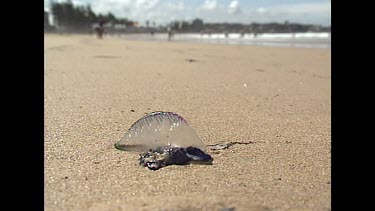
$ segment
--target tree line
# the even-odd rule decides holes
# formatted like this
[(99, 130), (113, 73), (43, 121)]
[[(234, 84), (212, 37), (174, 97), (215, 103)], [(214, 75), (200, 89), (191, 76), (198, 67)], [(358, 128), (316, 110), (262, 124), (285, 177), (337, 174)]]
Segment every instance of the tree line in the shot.
[(203, 20), (196, 18), (192, 22), (182, 21), (175, 21), (170, 23), (171, 28), (175, 31), (184, 32), (196, 32), (219, 33), (283, 33), (306, 32), (331, 32), (331, 27), (327, 27), (319, 25), (308, 24), (292, 23), (286, 21), (282, 23), (273, 22), (267, 23), (252, 23), (248, 24), (236, 23), (204, 23)]
[(60, 3), (56, 2), (52, 2), (51, 6), (51, 10), (54, 17), (55, 25), (62, 27), (73, 29), (81, 29), (85, 27), (91, 28), (93, 24), (101, 22), (110, 22), (116, 24), (123, 24), (127, 26), (133, 25), (136, 23), (126, 18), (117, 18), (110, 12), (107, 14), (103, 14), (99, 13), (98, 15), (93, 12), (90, 5), (82, 6), (75, 6), (71, 0), (67, 0), (66, 2), (62, 2)]

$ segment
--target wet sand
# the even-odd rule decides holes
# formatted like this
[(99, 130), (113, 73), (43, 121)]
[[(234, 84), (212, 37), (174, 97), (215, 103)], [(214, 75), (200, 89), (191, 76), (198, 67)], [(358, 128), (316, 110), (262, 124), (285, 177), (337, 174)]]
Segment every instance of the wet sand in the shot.
[[(329, 210), (331, 205), (331, 56), (330, 49), (282, 48), (158, 42), (128, 41), (115, 38), (97, 39), (93, 36), (71, 35), (45, 35), (45, 94), (45, 210), (254, 210)], [(115, 150), (114, 145), (132, 124), (146, 113), (159, 110), (176, 112), (188, 120), (206, 145), (239, 142), (221, 151), (207, 150), (214, 158), (214, 165), (169, 166), (154, 172), (138, 165), (138, 153)]]

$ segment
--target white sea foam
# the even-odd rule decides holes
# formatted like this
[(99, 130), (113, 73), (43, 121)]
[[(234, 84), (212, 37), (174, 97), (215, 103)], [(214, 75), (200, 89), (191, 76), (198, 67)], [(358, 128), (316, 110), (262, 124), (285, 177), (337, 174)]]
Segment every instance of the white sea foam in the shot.
[[(319, 48), (331, 48), (331, 34), (327, 32), (316, 33), (312, 32), (307, 32), (305, 33), (271, 33), (257, 34), (249, 33), (241, 35), (240, 33), (231, 33), (227, 34), (221, 33), (204, 34), (194, 33), (177, 33), (173, 35), (171, 41), (186, 42), (195, 42), (215, 44), (247, 45), (265, 46), (284, 47), (296, 47)], [(146, 40), (159, 41), (168, 41), (168, 34), (164, 33), (157, 33), (153, 35), (147, 34), (132, 34), (120, 35), (126, 39)]]

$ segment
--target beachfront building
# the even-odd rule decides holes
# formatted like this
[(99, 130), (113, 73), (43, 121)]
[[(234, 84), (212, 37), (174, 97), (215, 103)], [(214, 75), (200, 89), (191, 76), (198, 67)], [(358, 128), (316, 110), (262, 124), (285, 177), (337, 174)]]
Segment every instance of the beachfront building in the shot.
[(44, 27), (51, 25), (49, 23), (49, 16), (48, 12), (44, 11)]
[(53, 19), (52, 13), (47, 11), (44, 11), (44, 31), (46, 32), (50, 32), (55, 30), (55, 27)]

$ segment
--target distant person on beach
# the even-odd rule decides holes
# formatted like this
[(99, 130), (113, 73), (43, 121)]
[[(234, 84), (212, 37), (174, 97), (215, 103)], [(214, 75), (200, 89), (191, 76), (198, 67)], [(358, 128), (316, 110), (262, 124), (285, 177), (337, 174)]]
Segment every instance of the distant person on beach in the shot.
[(243, 31), (240, 32), (240, 37), (243, 38), (245, 34), (245, 32)]
[(168, 36), (168, 41), (170, 41), (173, 35), (173, 33), (170, 27), (167, 28)]
[(99, 23), (95, 28), (95, 29), (97, 36), (98, 39), (102, 39), (103, 38), (104, 30), (104, 23), (105, 22), (101, 21)]

